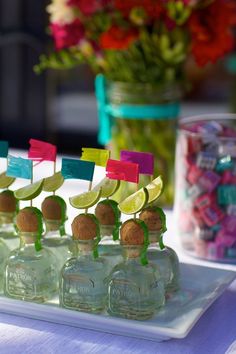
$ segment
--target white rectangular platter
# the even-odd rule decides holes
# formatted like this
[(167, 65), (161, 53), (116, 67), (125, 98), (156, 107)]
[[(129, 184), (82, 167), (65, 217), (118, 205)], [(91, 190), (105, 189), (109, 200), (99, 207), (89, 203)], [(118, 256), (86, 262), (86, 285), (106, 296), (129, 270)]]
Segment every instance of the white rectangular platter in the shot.
[(169, 300), (167, 302), (164, 309), (159, 312), (155, 317), (147, 321), (137, 321), (111, 317), (105, 314), (97, 315), (64, 309), (59, 307), (58, 303), (44, 304), (38, 304), (17, 300), (9, 299), (4, 296), (0, 297), (0, 312), (22, 316), (87, 329), (120, 335), (135, 337), (156, 341), (160, 341), (167, 340), (171, 338), (184, 338), (207, 309), (224, 291), (228, 286), (236, 277), (236, 272), (220, 269), (205, 267), (182, 263), (181, 265), (181, 290)]

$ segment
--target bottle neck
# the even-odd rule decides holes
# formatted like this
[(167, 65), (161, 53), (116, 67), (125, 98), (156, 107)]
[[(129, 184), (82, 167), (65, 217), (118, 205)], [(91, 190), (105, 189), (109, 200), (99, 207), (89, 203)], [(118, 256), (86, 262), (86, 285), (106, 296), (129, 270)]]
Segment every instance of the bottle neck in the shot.
[(100, 234), (102, 238), (106, 237), (110, 237), (112, 240), (113, 235), (112, 237), (114, 226), (115, 225), (100, 225)]
[(30, 246), (34, 245), (37, 239), (38, 234), (34, 232), (19, 232), (20, 242), (21, 247)]
[(124, 245), (123, 248), (123, 255), (126, 260), (138, 260), (140, 256), (142, 248), (142, 245)]
[(88, 256), (93, 255), (93, 252), (95, 243), (94, 239), (90, 240), (76, 240), (75, 242), (77, 246), (78, 253), (77, 253), (79, 257), (82, 256)]
[(160, 231), (149, 231), (149, 239), (150, 245), (154, 245), (154, 244), (156, 245), (159, 241), (160, 237), (162, 234), (162, 232)]
[(0, 225), (14, 224), (15, 213), (13, 212), (0, 212)]
[(58, 231), (58, 233), (60, 233), (60, 229), (62, 225), (61, 221), (59, 220), (45, 220), (46, 232), (49, 232)]

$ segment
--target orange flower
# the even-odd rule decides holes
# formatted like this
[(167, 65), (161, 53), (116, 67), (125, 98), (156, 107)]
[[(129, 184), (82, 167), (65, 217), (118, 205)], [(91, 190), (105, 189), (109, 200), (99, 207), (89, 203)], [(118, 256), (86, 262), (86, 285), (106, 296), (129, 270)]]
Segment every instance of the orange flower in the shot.
[(131, 43), (133, 43), (138, 37), (138, 31), (134, 29), (127, 29), (121, 28), (115, 25), (114, 25), (110, 27), (108, 31), (103, 33), (100, 38), (100, 44), (101, 48), (106, 49), (119, 49), (117, 50), (127, 49)]
[(233, 32), (232, 28), (236, 23), (236, 5), (233, 1), (227, 0), (216, 0), (208, 6), (193, 12), (189, 20), (189, 26), (192, 39), (192, 53), (198, 65), (203, 66), (209, 62), (213, 63), (233, 49), (235, 40), (233, 36)]

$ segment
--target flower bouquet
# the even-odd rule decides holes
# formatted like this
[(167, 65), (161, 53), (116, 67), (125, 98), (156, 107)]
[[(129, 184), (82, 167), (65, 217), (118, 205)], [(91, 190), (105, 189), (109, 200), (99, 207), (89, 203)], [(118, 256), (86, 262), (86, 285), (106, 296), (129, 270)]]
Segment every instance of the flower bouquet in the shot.
[(54, 40), (56, 50), (48, 56), (42, 54), (39, 65), (35, 67), (37, 73), (47, 68), (68, 69), (84, 63), (88, 64), (97, 75), (95, 84), (100, 124), (99, 141), (102, 145), (111, 142), (113, 157), (119, 158), (119, 150), (152, 151), (156, 156), (156, 172), (163, 175), (166, 185), (164, 205), (173, 205), (173, 178), (176, 124), (179, 113), (179, 101), (186, 86), (184, 64), (192, 56), (198, 66), (214, 63), (233, 49), (234, 43), (233, 28), (236, 24), (236, 5), (234, 0), (95, 0), (52, 0), (47, 9), (50, 16), (49, 31)]

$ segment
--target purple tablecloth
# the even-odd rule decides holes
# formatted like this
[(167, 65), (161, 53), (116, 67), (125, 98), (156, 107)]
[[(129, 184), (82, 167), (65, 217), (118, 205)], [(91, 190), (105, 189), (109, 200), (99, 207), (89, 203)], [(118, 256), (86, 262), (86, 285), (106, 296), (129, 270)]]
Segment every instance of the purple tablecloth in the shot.
[(141, 354), (146, 353), (150, 354), (154, 353), (189, 354), (193, 353), (202, 354), (223, 354), (236, 338), (236, 280), (224, 293), (206, 312), (194, 327), (186, 338), (177, 340), (171, 340), (160, 343), (127, 337), (113, 335), (61, 325), (4, 314), (0, 314), (0, 354), (23, 354), (41, 353), (45, 354), (58, 353), (96, 353), (109, 354), (130, 353)]

